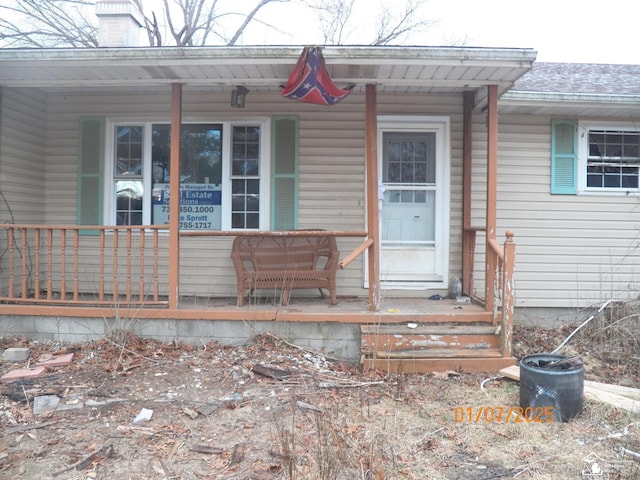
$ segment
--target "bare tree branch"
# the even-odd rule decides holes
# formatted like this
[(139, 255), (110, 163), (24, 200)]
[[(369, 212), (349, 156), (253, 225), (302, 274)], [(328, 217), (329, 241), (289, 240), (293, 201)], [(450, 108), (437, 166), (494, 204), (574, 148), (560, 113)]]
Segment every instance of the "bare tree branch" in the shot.
[(246, 29), (249, 23), (253, 21), (256, 15), (262, 8), (270, 3), (277, 2), (287, 2), (290, 0), (260, 0), (256, 6), (245, 18), (243, 22), (232, 37), (227, 43), (228, 47), (229, 46), (235, 45), (239, 38)]
[(409, 33), (414, 33), (435, 25), (435, 21), (425, 20), (420, 20), (418, 17), (420, 8), (426, 3), (426, 0), (408, 0), (398, 18), (387, 4), (384, 6), (378, 15), (376, 31), (376, 37), (370, 45), (387, 45), (394, 41), (402, 39)]
[(352, 14), (355, 0), (308, 0), (304, 3), (310, 8), (316, 11), (323, 36), (323, 44), (329, 44), (338, 45), (342, 44), (346, 36), (346, 28), (352, 21)]
[[(220, 0), (132, 0), (142, 14), (147, 40), (150, 46), (176, 45), (181, 46), (198, 46), (216, 44), (237, 45), (250, 24), (260, 23), (280, 32), (276, 27), (262, 20), (257, 16), (269, 5), (278, 2), (295, 2), (313, 10), (315, 14), (310, 18), (319, 23), (325, 44), (345, 44), (353, 32), (363, 33), (362, 18), (356, 16), (356, 8), (372, 10), (370, 0), (253, 0), (253, 8), (247, 13), (240, 11), (223, 11)], [(54, 47), (98, 47), (98, 20), (95, 14), (96, 0), (4, 0), (0, 5), (0, 46), (41, 48)], [(409, 34), (433, 25), (433, 22), (421, 19), (419, 10), (428, 0), (397, 0), (405, 4), (389, 3), (380, 10), (371, 45), (382, 45), (400, 41)], [(231, 36), (227, 36), (223, 27), (236, 17), (241, 17), (241, 23)], [(247, 7), (248, 1), (244, 0), (235, 4)]]
[(97, 47), (97, 29), (87, 15), (87, 7), (95, 5), (93, 1), (77, 0), (52, 1), (42, 0), (20, 0), (11, 5), (0, 5), (0, 39), (12, 46), (24, 46), (41, 48), (54, 46)]

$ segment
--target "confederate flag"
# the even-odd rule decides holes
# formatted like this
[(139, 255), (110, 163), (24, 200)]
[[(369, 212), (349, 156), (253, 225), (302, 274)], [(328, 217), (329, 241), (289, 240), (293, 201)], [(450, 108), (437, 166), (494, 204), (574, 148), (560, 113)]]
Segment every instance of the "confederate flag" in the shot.
[(323, 105), (332, 105), (339, 102), (350, 93), (354, 85), (341, 89), (334, 84), (328, 73), (320, 47), (305, 47), (294, 69), (290, 75), (286, 85), (282, 89), (282, 95), (289, 98), (300, 101)]

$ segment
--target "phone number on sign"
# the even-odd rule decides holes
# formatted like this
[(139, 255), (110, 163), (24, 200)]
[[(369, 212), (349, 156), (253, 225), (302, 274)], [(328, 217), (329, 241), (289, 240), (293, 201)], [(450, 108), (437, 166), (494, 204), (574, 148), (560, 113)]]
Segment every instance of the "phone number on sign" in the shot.
[(465, 407), (459, 406), (454, 408), (454, 418), (457, 423), (506, 423), (510, 422), (517, 423), (550, 423), (554, 422), (554, 414), (552, 406), (540, 407), (528, 407), (524, 408), (519, 406), (485, 406), (475, 407), (469, 406)]

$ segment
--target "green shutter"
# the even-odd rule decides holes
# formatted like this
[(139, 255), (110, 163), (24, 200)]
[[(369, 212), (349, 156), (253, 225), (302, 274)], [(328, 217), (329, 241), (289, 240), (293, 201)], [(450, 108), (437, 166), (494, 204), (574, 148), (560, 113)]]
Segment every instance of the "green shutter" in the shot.
[(278, 116), (272, 118), (272, 167), (271, 190), (271, 230), (289, 230), (296, 229), (298, 224), (297, 216), (298, 212), (297, 198), (298, 184), (298, 118), (293, 116)]
[(564, 120), (553, 120), (551, 124), (551, 194), (577, 194), (577, 189), (578, 158), (577, 153), (577, 122)]
[[(102, 225), (103, 171), (104, 141), (104, 118), (82, 118), (79, 124), (79, 140), (77, 202), (77, 225)], [(97, 232), (85, 230), (83, 234), (97, 234)]]

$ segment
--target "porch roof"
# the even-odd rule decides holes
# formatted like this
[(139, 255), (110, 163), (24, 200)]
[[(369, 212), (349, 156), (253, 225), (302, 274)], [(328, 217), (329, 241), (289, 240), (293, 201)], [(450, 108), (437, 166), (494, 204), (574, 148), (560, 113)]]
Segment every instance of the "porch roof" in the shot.
[[(0, 87), (33, 87), (53, 91), (70, 91), (103, 89), (150, 90), (167, 89), (171, 83), (181, 83), (187, 88), (228, 89), (230, 85), (244, 85), (255, 91), (278, 91), (286, 81), (302, 51), (302, 47), (276, 46), (239, 46), (235, 47), (188, 47), (65, 49), (0, 49)], [(536, 55), (535, 50), (524, 48), (485, 48), (410, 46), (401, 47), (329, 46), (322, 49), (330, 75), (338, 86), (356, 84), (356, 90), (363, 89), (366, 84), (376, 84), (379, 92), (453, 93), (480, 88), (490, 84), (498, 85), (498, 94), (503, 93), (531, 67)]]

